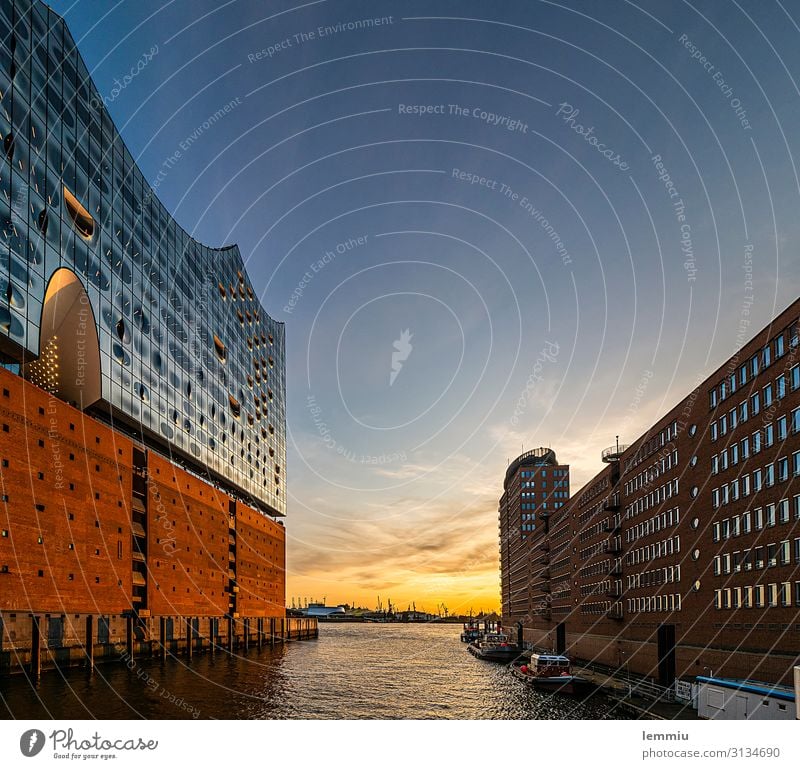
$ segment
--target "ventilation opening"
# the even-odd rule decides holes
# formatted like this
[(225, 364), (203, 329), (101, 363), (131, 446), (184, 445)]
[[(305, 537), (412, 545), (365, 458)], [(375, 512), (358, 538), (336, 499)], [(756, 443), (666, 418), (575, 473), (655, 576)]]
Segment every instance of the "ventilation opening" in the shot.
[(222, 299), (225, 300), (227, 297), (226, 291), (224, 285), (220, 282), (219, 281), (218, 286), (220, 293)]
[(239, 419), (241, 412), (241, 406), (238, 400), (236, 400), (233, 396), (229, 395), (229, 402), (231, 410), (235, 418)]
[(43, 236), (46, 236), (48, 228), (49, 221), (47, 213), (47, 209), (43, 209), (40, 213), (38, 219), (38, 226), (40, 231)]
[(68, 188), (63, 187), (63, 191), (64, 201), (69, 215), (74, 227), (81, 236), (87, 240), (91, 239), (94, 233), (95, 226), (93, 218), (85, 208), (79, 202)]
[(214, 344), (216, 353), (221, 362), (225, 362), (227, 356), (227, 352), (226, 348), (224, 344), (215, 333), (213, 339)]

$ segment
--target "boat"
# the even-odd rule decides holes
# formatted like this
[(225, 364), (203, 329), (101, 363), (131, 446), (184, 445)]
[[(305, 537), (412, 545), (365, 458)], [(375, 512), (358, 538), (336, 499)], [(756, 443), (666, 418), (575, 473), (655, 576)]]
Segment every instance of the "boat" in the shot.
[(573, 674), (570, 660), (563, 655), (545, 654), (539, 654), (533, 653), (528, 662), (523, 661), (518, 664), (512, 665), (512, 672), (518, 678), (532, 685), (539, 690), (568, 695), (575, 695), (590, 692), (595, 686), (589, 681)]
[(486, 633), (479, 638), (468, 645), (468, 651), (478, 658), (486, 661), (505, 662), (511, 662), (519, 656), (521, 649), (515, 644), (509, 642), (509, 638), (505, 634), (499, 633)]
[(463, 630), (460, 636), (461, 642), (468, 643), (478, 640), (481, 636), (481, 632), (477, 623), (477, 622), (470, 621), (463, 624)]

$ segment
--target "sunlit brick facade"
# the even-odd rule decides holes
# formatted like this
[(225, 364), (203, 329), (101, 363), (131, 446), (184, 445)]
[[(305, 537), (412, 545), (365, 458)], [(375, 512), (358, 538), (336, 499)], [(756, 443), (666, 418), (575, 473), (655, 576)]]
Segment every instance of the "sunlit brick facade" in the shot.
[[(526, 617), (525, 638), (532, 644), (652, 678), (664, 685), (709, 674), (790, 684), (792, 667), (800, 660), (800, 301), (794, 303), (648, 430), (628, 446), (616, 446), (604, 452), (605, 468), (571, 498), (561, 511), (561, 525), (553, 521), (539, 552), (552, 566), (555, 549), (562, 553), (568, 535), (570, 568), (551, 583), (551, 610)], [(541, 561), (532, 563), (529, 584), (537, 584)]]

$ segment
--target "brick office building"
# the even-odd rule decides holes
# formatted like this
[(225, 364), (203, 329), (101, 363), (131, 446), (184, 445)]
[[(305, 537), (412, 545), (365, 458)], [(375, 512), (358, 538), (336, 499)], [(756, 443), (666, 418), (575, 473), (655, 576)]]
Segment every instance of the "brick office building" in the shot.
[(3, 237), (0, 241), (0, 459), (0, 668), (39, 656), (38, 636), (55, 657), (67, 658), (97, 644), (167, 642), (190, 635), (202, 643), (263, 630), (267, 618), (285, 618), (285, 531), (278, 519), (285, 514), (285, 390), (283, 325), (271, 319), (258, 302), (236, 245), (215, 250), (197, 242), (178, 226), (151, 190), (118, 133), (62, 19), (41, 3), (33, 0), (4, 0), (0, 6), (0, 217)]
[[(548, 558), (570, 538), (571, 578), (560, 583), (550, 611), (525, 617), (525, 637), (532, 645), (558, 650), (655, 679), (665, 685), (697, 675), (710, 674), (790, 684), (792, 668), (800, 657), (800, 300), (787, 309), (630, 446), (617, 446), (602, 453), (606, 466), (559, 510), (562, 522), (547, 531), (539, 553)], [(539, 563), (531, 567), (530, 584), (536, 583)]]
[(506, 625), (515, 624), (536, 611), (545, 611), (549, 605), (549, 565), (539, 552), (545, 537), (549, 517), (556, 514), (569, 496), (569, 467), (558, 464), (555, 453), (550, 449), (542, 447), (523, 453), (508, 465), (504, 482), (504, 492), (499, 505), (500, 551), (502, 604), (502, 614)]

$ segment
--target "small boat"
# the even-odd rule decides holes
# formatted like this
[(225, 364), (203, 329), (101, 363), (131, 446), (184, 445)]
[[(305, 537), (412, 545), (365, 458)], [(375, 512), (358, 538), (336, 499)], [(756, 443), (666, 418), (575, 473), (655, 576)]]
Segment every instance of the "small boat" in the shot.
[(529, 662), (512, 665), (512, 671), (515, 676), (531, 684), (539, 690), (569, 695), (574, 695), (586, 693), (594, 688), (593, 684), (589, 681), (573, 674), (570, 660), (563, 655), (532, 654)]
[(468, 646), (468, 650), (476, 657), (483, 660), (499, 662), (511, 662), (519, 656), (521, 649), (515, 644), (509, 643), (508, 636), (500, 633), (487, 633), (478, 639), (472, 642)]
[(462, 642), (469, 643), (477, 640), (481, 637), (481, 632), (477, 623), (469, 622), (463, 623), (463, 630), (460, 637)]

